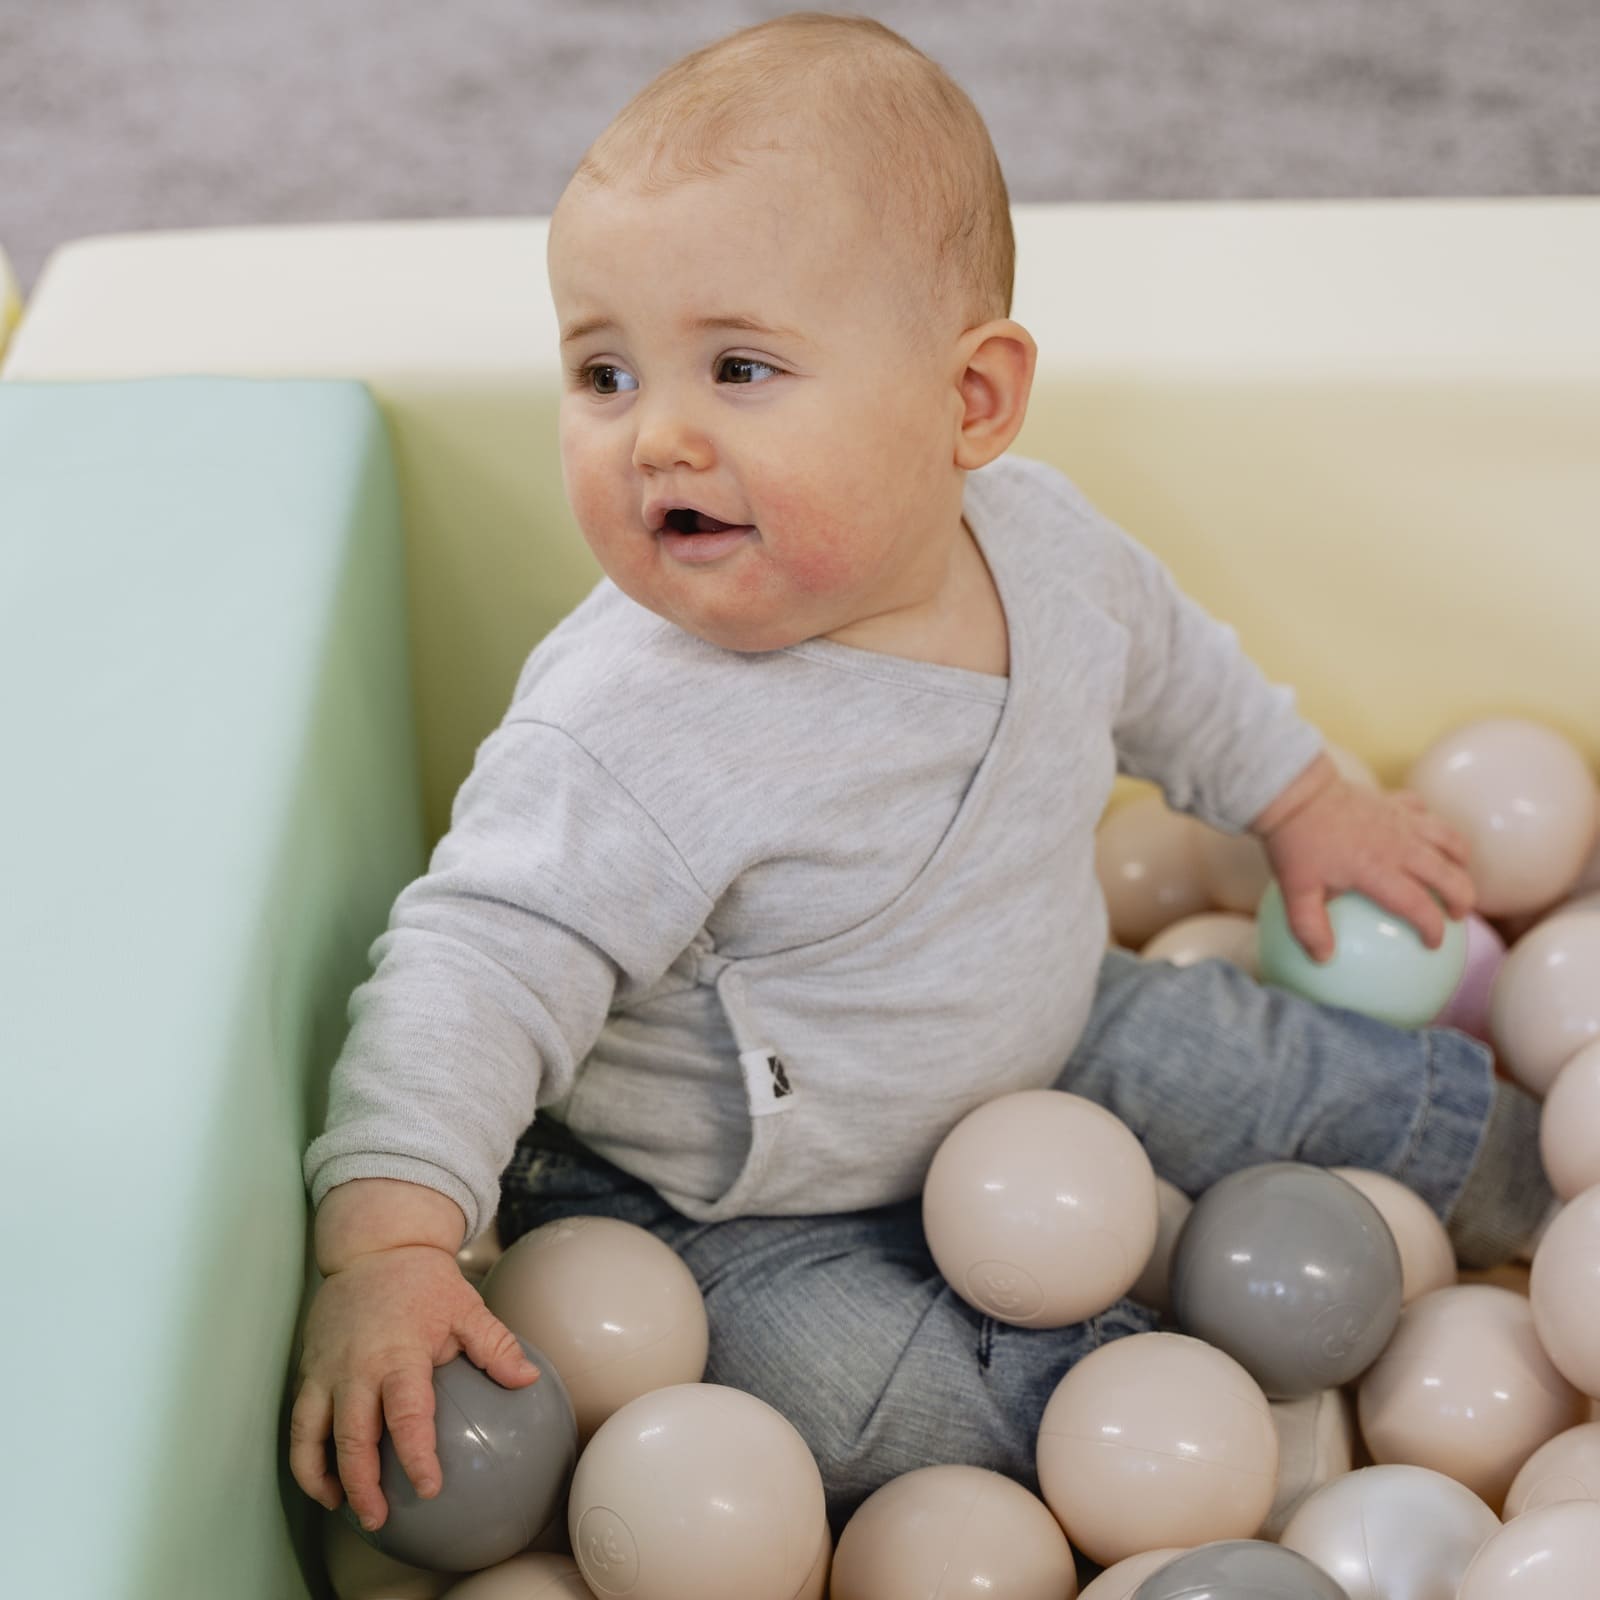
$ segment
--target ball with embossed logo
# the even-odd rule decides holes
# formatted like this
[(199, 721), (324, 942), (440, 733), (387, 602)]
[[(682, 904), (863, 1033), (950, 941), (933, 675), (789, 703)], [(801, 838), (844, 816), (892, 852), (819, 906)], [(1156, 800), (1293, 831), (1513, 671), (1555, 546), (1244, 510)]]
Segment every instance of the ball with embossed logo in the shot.
[(794, 1600), (816, 1576), (829, 1535), (821, 1474), (802, 1436), (779, 1411), (747, 1392), (716, 1383), (687, 1383), (659, 1388), (622, 1406), (599, 1427), (578, 1461), (568, 1502), (568, 1535), (585, 1581), (598, 1596), (626, 1595), (631, 1600)]
[(1128, 1292), (1139, 1278), (1156, 1244), (1159, 1214), (1155, 1174), (1136, 1136), (1113, 1114), (1082, 1096), (1048, 1089), (1000, 1095), (967, 1114), (942, 1141), (924, 1179), (922, 1221), (931, 1253), (946, 1281), (970, 1306), (998, 1320), (1021, 1327), (1055, 1328), (1101, 1313)]
[(1360, 1376), (1379, 1356), (1399, 1320), (1402, 1304), (1402, 1266), (1393, 1234), (1376, 1207), (1354, 1186), (1325, 1169), (1304, 1163), (1273, 1162), (1242, 1169), (1215, 1183), (1199, 1197), (1174, 1248), (1170, 1277), (1173, 1314), (1181, 1330), (1224, 1349), (1247, 1369), (1271, 1398), (1289, 1398), (1339, 1386)]

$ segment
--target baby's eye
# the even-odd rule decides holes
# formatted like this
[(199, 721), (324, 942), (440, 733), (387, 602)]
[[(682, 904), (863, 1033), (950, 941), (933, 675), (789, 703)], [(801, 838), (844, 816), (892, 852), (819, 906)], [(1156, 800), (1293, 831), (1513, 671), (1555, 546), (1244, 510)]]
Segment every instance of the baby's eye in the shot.
[(624, 370), (612, 364), (597, 363), (583, 367), (580, 371), (580, 380), (584, 386), (601, 395), (610, 395), (625, 391), (621, 388), (608, 386), (624, 380), (636, 388), (638, 383)]
[(780, 370), (769, 364), (753, 358), (731, 357), (723, 357), (718, 365), (718, 373), (727, 372), (731, 369), (737, 374), (729, 377), (727, 381), (737, 384), (748, 384), (763, 381), (747, 375), (736, 375), (756, 370), (770, 374), (775, 374)]

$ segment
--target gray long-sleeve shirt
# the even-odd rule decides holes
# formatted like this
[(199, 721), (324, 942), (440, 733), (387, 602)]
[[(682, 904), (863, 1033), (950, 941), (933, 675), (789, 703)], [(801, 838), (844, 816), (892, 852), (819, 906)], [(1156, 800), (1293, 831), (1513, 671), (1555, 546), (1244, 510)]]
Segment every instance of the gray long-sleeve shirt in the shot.
[(1007, 456), (968, 476), (963, 509), (999, 590), (1010, 634), (1010, 678), (861, 650), (822, 638), (750, 655), (703, 642), (602, 582), (529, 656), (504, 719), (481, 746), (426, 873), (403, 890), (370, 953), (375, 973), (351, 995), (349, 1035), (333, 1073), (327, 1127), (304, 1158), (313, 1201), (348, 1179), (389, 1176), (431, 1186), (459, 1202), (473, 1236), (494, 1217), (500, 1172), (534, 1114), (552, 1116), (694, 1219), (863, 1209), (915, 1195), (939, 1141), (964, 1114), (997, 1094), (1053, 1083), (1084, 1028), (1107, 935), (1093, 837), (1117, 769), (1160, 782), (1170, 803), (1230, 832), (1244, 827), (1315, 757), (1322, 740), (1242, 653), (1232, 632), (1178, 592), (1164, 568), (1045, 464)]

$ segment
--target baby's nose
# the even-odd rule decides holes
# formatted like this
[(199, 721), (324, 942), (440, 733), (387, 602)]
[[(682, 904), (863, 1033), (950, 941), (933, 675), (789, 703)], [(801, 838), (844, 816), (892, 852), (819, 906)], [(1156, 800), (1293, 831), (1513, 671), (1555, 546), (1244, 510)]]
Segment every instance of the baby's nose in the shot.
[(636, 408), (636, 435), (632, 463), (640, 469), (671, 470), (679, 467), (702, 468), (709, 465), (714, 458), (714, 450), (708, 432), (682, 406), (658, 399), (654, 405), (639, 404)]

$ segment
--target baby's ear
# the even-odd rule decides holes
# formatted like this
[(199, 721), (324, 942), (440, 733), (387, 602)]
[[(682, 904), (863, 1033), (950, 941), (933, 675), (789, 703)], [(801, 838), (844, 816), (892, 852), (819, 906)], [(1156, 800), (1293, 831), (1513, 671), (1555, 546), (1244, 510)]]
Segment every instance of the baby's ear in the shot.
[(955, 465), (973, 471), (998, 457), (1009, 447), (1023, 424), (1037, 359), (1037, 346), (1028, 331), (1012, 319), (996, 319), (975, 327), (962, 336), (959, 348), (963, 363), (958, 382), (963, 404), (956, 441)]

